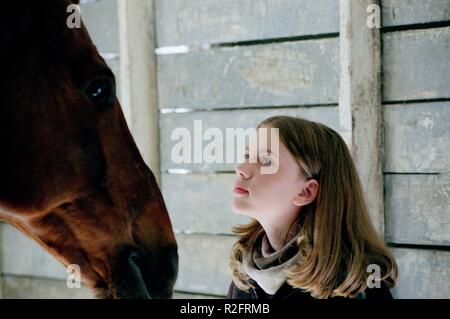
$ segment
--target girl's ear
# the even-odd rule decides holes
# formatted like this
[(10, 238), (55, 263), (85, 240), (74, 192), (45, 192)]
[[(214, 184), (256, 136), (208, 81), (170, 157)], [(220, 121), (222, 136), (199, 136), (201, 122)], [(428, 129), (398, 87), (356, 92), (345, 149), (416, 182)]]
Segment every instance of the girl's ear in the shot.
[(292, 201), (293, 205), (298, 206), (298, 207), (307, 205), (314, 201), (315, 197), (316, 198), (319, 185), (317, 181), (313, 179), (312, 179), (305, 182), (304, 183), (299, 193), (294, 197)]

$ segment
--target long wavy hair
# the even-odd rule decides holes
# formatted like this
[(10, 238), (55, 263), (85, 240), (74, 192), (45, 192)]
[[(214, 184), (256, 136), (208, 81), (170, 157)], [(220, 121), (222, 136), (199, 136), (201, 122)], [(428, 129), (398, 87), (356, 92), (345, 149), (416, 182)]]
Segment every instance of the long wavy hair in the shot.
[[(357, 172), (348, 148), (339, 134), (325, 125), (299, 118), (284, 116), (275, 116), (262, 121), (257, 127), (266, 126), (279, 129), (279, 138), (296, 160), (302, 172), (307, 179), (315, 179), (319, 184), (318, 192), (314, 202), (300, 208), (298, 220), (300, 230), (297, 240), (300, 252), (297, 262), (285, 270), (290, 285), (308, 291), (314, 298), (326, 298), (338, 296), (353, 298), (367, 288), (367, 278), (372, 274), (367, 271), (369, 265), (374, 264), (380, 267), (381, 274), (380, 281), (384, 281), (390, 289), (397, 282), (398, 272), (396, 261), (385, 244), (376, 231), (370, 219)], [(251, 250), (250, 244), (262, 230), (262, 226), (254, 218), (249, 224), (236, 226), (232, 229), (239, 237), (232, 250), (231, 263), (234, 282), (239, 289), (247, 291), (253, 286), (248, 275), (243, 271), (242, 262), (243, 256)]]

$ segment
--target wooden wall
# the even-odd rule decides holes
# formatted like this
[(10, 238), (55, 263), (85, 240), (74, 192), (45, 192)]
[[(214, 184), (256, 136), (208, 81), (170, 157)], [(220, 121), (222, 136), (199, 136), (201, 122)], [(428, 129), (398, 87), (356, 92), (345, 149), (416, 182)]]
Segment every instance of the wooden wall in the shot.
[[(161, 186), (173, 223), (179, 245), (180, 264), (176, 298), (224, 297), (231, 279), (229, 264), (230, 248), (236, 239), (231, 230), (233, 225), (245, 223), (247, 219), (232, 213), (229, 207), (232, 196), (231, 189), (235, 177), (232, 164), (175, 164), (171, 159), (171, 150), (177, 141), (170, 140), (174, 128), (187, 127), (192, 133), (194, 120), (202, 120), (203, 128), (216, 127), (225, 132), (225, 128), (251, 127), (269, 116), (280, 114), (299, 116), (324, 123), (342, 133), (339, 118), (340, 59), (339, 34), (339, 2), (334, 0), (154, 0), (157, 56), (149, 55), (157, 61), (157, 90), (159, 119)], [(383, 134), (384, 220), (385, 237), (400, 265), (400, 282), (393, 294), (398, 298), (450, 298), (450, 53), (450, 0), (383, 0), (382, 11), (381, 46)], [(3, 298), (14, 297), (34, 298), (45, 297), (91, 297), (86, 289), (66, 289), (64, 269), (38, 246), (9, 226), (2, 224), (0, 230)], [(102, 0), (82, 4), (83, 16), (95, 42), (120, 80), (117, 0)], [(189, 47), (188, 53), (163, 54), (165, 48), (178, 46)]]
[(385, 139), (385, 195), (386, 241), (390, 243), (400, 266), (400, 285), (393, 291), (398, 298), (450, 298), (450, 84), (450, 0), (383, 0), (382, 56), (383, 72), (383, 96)]

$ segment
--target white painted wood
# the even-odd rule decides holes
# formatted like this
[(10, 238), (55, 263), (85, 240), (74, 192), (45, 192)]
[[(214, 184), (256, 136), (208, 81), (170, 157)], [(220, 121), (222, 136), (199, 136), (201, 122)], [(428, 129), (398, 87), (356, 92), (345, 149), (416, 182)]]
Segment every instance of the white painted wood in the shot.
[(231, 108), (261, 106), (277, 106), (331, 104), (337, 104), (339, 92), (339, 42), (338, 37), (301, 41), (221, 48), (183, 54), (158, 55), (158, 96), (160, 108), (178, 108), (201, 109)]
[(120, 54), (121, 94), (123, 107), (134, 138), (145, 161), (153, 172), (157, 180), (160, 181), (159, 166), (159, 146), (157, 88), (156, 76), (155, 39), (154, 22), (153, 0), (137, 0), (131, 1), (119, 0), (118, 6), (119, 12)]
[(449, 53), (450, 37), (450, 26), (418, 30), (411, 30), (394, 32), (390, 32), (383, 34), (383, 102), (415, 100), (423, 100), (445, 98), (450, 98), (450, 57)]
[(434, 175), (422, 174), (418, 175), (410, 174), (389, 174), (385, 176), (386, 228), (386, 241), (393, 243), (404, 244), (435, 245), (446, 246), (450, 246), (450, 171), (449, 173)]
[(175, 232), (194, 233), (223, 234), (233, 234), (232, 228), (239, 224), (246, 224), (250, 222), (250, 218), (236, 214), (231, 209), (231, 204), (233, 197), (232, 189), (236, 178), (236, 174), (172, 174), (162, 173), (162, 190)]
[(46, 278), (55, 278), (63, 280), (66, 280), (67, 274), (65, 267), (55, 259), (52, 255), (47, 252), (34, 241), (27, 237), (21, 232), (8, 224), (1, 225), (2, 231), (1, 241), (3, 253), (3, 275), (13, 275), (28, 276)]
[(446, 173), (450, 172), (450, 102), (435, 102), (433, 103), (395, 104), (384, 106), (385, 144), (385, 153), (386, 155), (384, 171), (390, 173)]
[(384, 234), (383, 184), (382, 163), (381, 153), (382, 147), (381, 125), (382, 117), (381, 113), (380, 58), (380, 31), (376, 28), (369, 28), (367, 24), (368, 13), (367, 9), (369, 5), (374, 4), (379, 5), (378, 1), (370, 0), (340, 0), (340, 79), (339, 114), (340, 124), (343, 136), (352, 153), (363, 187), (371, 217), (376, 228), (380, 233)]
[(397, 261), (399, 268), (399, 279), (398, 286), (392, 290), (394, 298), (421, 299), (450, 299), (450, 251), (445, 251), (422, 249), (396, 248), (392, 248), (393, 253)]
[(426, 23), (450, 20), (450, 0), (382, 0), (382, 16), (383, 26), (393, 26)]
[(158, 0), (155, 2), (157, 13), (157, 22), (158, 46), (199, 45), (210, 43), (216, 43), (259, 40), (270, 38), (278, 38), (339, 32), (339, 17), (338, 2), (334, 0), (240, 0)]
[(230, 265), (229, 267), (232, 246), (237, 239), (237, 236), (225, 236), (203, 235), (194, 234), (188, 235), (182, 235), (178, 234), (176, 236), (179, 247), (179, 275), (175, 286), (175, 290), (185, 291), (195, 293), (211, 294), (219, 296), (226, 296), (232, 278)]

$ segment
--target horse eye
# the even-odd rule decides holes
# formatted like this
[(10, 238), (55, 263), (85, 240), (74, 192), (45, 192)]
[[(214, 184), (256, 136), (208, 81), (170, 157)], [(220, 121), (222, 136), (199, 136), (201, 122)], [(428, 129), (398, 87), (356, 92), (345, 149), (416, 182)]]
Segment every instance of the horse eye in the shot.
[(91, 99), (91, 101), (97, 105), (104, 106), (112, 105), (115, 100), (115, 91), (113, 82), (108, 78), (100, 78), (95, 80), (88, 84), (86, 91), (87, 96)]

